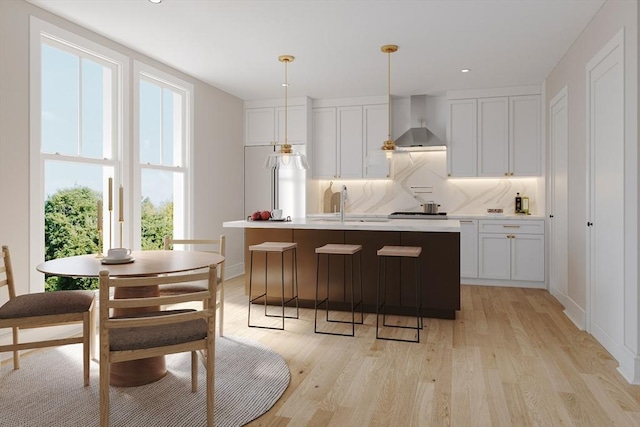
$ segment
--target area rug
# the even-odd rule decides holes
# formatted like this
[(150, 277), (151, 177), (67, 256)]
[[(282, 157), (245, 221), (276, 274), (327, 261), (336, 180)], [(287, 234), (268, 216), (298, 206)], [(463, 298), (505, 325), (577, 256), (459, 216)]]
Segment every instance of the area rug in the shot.
[[(21, 369), (14, 371), (11, 362), (0, 369), (0, 427), (41, 427), (99, 426), (99, 369), (97, 363), (91, 362), (91, 385), (83, 388), (82, 359), (82, 346), (70, 345), (37, 352), (21, 359)], [(271, 408), (283, 394), (290, 381), (290, 372), (285, 360), (277, 353), (255, 342), (243, 338), (223, 337), (216, 340), (215, 426), (241, 426), (257, 418)], [(206, 370), (201, 363), (199, 369), (199, 388), (197, 393), (191, 393), (190, 353), (167, 355), (167, 375), (156, 383), (138, 387), (110, 387), (111, 406), (110, 426), (145, 427), (178, 426), (193, 427), (206, 425)]]

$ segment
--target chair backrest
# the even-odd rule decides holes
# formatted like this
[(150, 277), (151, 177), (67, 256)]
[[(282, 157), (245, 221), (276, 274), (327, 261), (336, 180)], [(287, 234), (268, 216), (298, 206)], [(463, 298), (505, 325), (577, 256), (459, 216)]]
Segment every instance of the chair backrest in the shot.
[[(101, 336), (111, 328), (138, 327), (171, 324), (203, 318), (211, 322), (211, 328), (215, 321), (215, 310), (202, 309), (189, 311), (168, 316), (162, 315), (159, 307), (164, 307), (174, 304), (195, 301), (207, 301), (208, 307), (216, 307), (216, 265), (210, 265), (209, 267), (192, 273), (146, 277), (110, 277), (107, 271), (100, 271), (99, 306)], [(208, 283), (207, 289), (203, 291), (174, 295), (141, 298), (133, 291), (129, 296), (120, 290), (118, 298), (114, 297), (116, 289), (121, 288), (129, 289), (147, 286), (184, 283), (195, 281), (204, 281)], [(145, 313), (145, 317), (119, 317), (113, 320), (110, 314), (112, 309), (134, 312), (143, 312), (153, 310), (157, 314)]]
[(0, 289), (7, 287), (9, 299), (12, 299), (16, 297), (12, 266), (11, 263), (10, 255), (8, 246), (4, 245), (2, 247), (2, 265), (0, 265)]
[[(220, 235), (218, 239), (174, 239), (169, 236), (164, 237), (164, 250), (178, 249), (175, 245), (180, 245), (182, 249), (187, 248), (200, 251), (216, 253), (225, 257), (226, 245), (226, 239), (225, 235)], [(218, 276), (222, 282), (225, 278), (225, 264), (223, 261), (218, 268)]]

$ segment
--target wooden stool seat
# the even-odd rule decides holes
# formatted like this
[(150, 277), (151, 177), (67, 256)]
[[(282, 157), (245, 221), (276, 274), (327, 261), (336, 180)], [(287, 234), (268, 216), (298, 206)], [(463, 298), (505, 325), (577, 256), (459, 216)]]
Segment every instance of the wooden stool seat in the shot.
[(422, 251), (422, 247), (400, 246), (385, 246), (376, 252), (378, 256), (383, 256), (406, 257), (412, 257), (414, 258), (419, 257)]
[(326, 244), (326, 245), (316, 248), (315, 251), (316, 254), (325, 254), (348, 255), (352, 255), (362, 250), (362, 245), (337, 244)]
[(252, 251), (271, 252), (279, 252), (281, 253), (292, 249), (297, 248), (297, 243), (293, 242), (264, 242), (257, 245), (253, 245), (249, 246), (249, 251), (254, 252)]

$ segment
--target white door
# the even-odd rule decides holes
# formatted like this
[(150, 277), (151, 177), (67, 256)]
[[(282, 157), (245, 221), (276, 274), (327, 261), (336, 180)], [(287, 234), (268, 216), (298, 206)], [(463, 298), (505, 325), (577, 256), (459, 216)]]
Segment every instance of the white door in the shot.
[(477, 175), (477, 99), (465, 99), (463, 100), (455, 100), (449, 101), (448, 109), (447, 136), (447, 166), (448, 176), (457, 177), (472, 177)]
[(273, 144), (276, 138), (275, 131), (275, 127), (274, 108), (270, 107), (265, 108), (249, 108), (245, 109), (245, 145), (266, 145)]
[(510, 175), (519, 176), (535, 176), (540, 175), (541, 154), (540, 131), (540, 95), (527, 95), (525, 96), (515, 96), (509, 98), (509, 153)]
[(623, 30), (587, 64), (587, 136), (589, 143), (588, 164), (589, 178), (589, 214), (588, 251), (590, 258), (588, 276), (590, 302), (587, 317), (589, 330), (600, 343), (615, 356), (620, 354), (619, 350), (624, 344), (624, 123), (624, 65)]
[(390, 162), (381, 157), (382, 162), (375, 164), (367, 164), (366, 159), (371, 156), (373, 151), (379, 151), (383, 143), (387, 138), (387, 115), (388, 109), (386, 104), (381, 105), (367, 105), (363, 107), (364, 133), (363, 140), (364, 150), (365, 150), (362, 161), (364, 165), (364, 178), (388, 178), (390, 175)]
[(312, 113), (313, 121), (312, 160), (312, 174), (315, 179), (329, 179), (337, 177), (337, 138), (336, 107), (327, 107), (325, 108), (315, 108)]
[(511, 258), (510, 239), (504, 234), (495, 233), (497, 234), (479, 233), (479, 278), (488, 279), (503, 279), (507, 280), (511, 279)]
[(245, 217), (256, 211), (269, 210), (273, 209), (274, 201), (273, 173), (272, 169), (264, 168), (264, 162), (268, 155), (274, 152), (274, 146), (245, 146), (244, 151), (244, 210)]
[[(286, 132), (287, 142), (292, 145), (299, 144), (305, 144), (307, 138), (306, 134), (307, 128), (306, 124), (307, 120), (305, 106), (288, 106), (286, 113), (286, 123), (287, 121)], [(278, 125), (276, 130), (277, 132), (276, 139), (279, 144), (283, 144), (285, 140), (285, 111), (284, 107), (277, 107), (276, 112)]]
[(510, 237), (511, 253), (511, 280), (533, 281), (544, 282), (544, 235), (522, 234), (517, 234)]
[(460, 276), (466, 278), (478, 278), (478, 225), (476, 220), (460, 220)]
[(478, 176), (487, 176), (496, 177), (508, 175), (509, 171), (509, 154), (508, 150), (509, 140), (509, 107), (508, 98), (504, 97), (497, 97), (493, 98), (484, 98), (478, 99)]
[(351, 106), (347, 107), (338, 107), (337, 112), (338, 134), (339, 160), (338, 158), (338, 174), (340, 178), (362, 178), (363, 172), (363, 129), (362, 106)]
[(550, 211), (549, 215), (550, 249), (549, 263), (550, 279), (550, 292), (558, 297), (565, 306), (568, 293), (568, 198), (568, 107), (567, 89), (566, 87), (553, 98), (550, 104), (549, 124), (550, 132)]

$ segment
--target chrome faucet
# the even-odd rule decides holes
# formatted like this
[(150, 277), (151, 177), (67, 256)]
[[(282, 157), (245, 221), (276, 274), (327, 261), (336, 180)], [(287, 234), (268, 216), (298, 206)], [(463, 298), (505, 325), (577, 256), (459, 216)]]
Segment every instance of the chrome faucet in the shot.
[(345, 209), (345, 205), (347, 197), (347, 189), (346, 185), (343, 185), (341, 190), (340, 203), (340, 222), (344, 224)]

